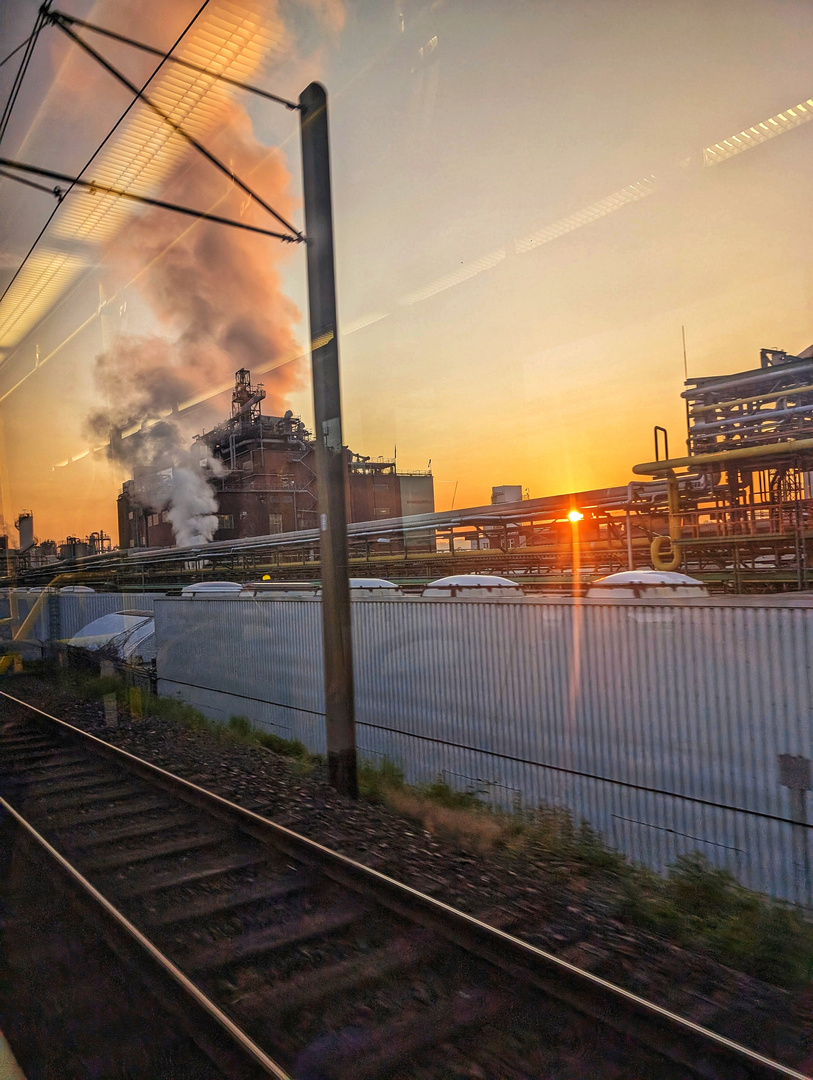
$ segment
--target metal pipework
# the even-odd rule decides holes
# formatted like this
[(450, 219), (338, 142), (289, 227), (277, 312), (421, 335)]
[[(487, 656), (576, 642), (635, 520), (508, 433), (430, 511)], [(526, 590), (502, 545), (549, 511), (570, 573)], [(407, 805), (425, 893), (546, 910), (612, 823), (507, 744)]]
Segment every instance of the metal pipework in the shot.
[(681, 397), (687, 399), (699, 398), (705, 393), (714, 393), (715, 389), (726, 390), (736, 386), (775, 381), (799, 370), (806, 365), (810, 367), (813, 363), (812, 358), (800, 358), (796, 364), (786, 364), (750, 375), (745, 374), (735, 377), (720, 376), (708, 378), (708, 381), (701, 379), (688, 381), (695, 383), (693, 387), (682, 392)]
[(746, 397), (724, 400), (710, 404), (694, 406), (693, 410), (694, 414), (709, 412), (716, 409), (733, 407), (758, 402), (768, 402), (792, 395), (799, 395), (807, 393), (813, 393), (813, 384), (809, 384), (767, 393), (760, 393)]
[(706, 465), (719, 464), (723, 465), (730, 461), (759, 460), (778, 456), (785, 457), (805, 452), (813, 452), (813, 438), (811, 438), (702, 454), (656, 462), (643, 463), (633, 466), (632, 472), (637, 475), (652, 476), (665, 475), (677, 468), (692, 468)]
[(665, 459), (669, 459), (668, 446), (668, 433), (665, 427), (659, 425), (655, 425), (653, 430), (654, 438), (655, 457), (656, 461), (659, 460), (659, 445), (658, 432), (662, 433), (663, 439)]
[[(696, 432), (707, 432), (737, 424), (748, 425), (761, 424), (806, 412), (813, 414), (813, 403), (787, 408), (777, 408), (729, 417), (716, 421), (703, 421), (693, 424), (690, 430), (690, 436)], [(786, 393), (790, 395), (792, 391)]]
[(669, 524), (669, 540), (671, 548), (671, 556), (667, 558), (662, 554), (667, 538), (662, 536), (655, 537), (651, 544), (650, 552), (653, 565), (657, 570), (666, 571), (674, 571), (678, 569), (682, 560), (682, 553), (676, 542), (681, 539), (681, 528), (679, 516), (679, 481), (672, 470), (668, 470), (667, 477), (667, 493)]

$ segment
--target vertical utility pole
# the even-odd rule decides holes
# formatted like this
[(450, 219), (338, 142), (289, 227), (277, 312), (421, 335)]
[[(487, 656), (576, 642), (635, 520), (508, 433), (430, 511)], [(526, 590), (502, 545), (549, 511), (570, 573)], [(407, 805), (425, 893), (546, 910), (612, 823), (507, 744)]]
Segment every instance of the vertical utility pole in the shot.
[(342, 437), (329, 150), (327, 96), (325, 89), (314, 81), (299, 95), (300, 110), (312, 369), (316, 436), (316, 469), (318, 482), (327, 750), (330, 783), (340, 792), (355, 798), (358, 793), (356, 761), (353, 672), (349, 590), (345, 480), (346, 471)]

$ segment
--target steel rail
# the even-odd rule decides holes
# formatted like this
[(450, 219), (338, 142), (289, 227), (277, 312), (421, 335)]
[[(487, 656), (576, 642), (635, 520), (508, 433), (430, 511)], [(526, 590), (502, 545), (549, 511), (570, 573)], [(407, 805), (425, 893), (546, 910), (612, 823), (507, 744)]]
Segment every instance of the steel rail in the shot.
[(157, 966), (177, 984), (188, 998), (212, 1020), (216, 1022), (251, 1060), (254, 1064), (259, 1065), (265, 1074), (279, 1080), (292, 1080), (291, 1076), (274, 1061), (213, 1002), (66, 859), (9, 803), (0, 796), (0, 806), (59, 867), (82, 892), (133, 941), (144, 951)]
[(437, 899), (349, 858), (204, 788), (117, 747), (2, 690), (1, 696), (45, 718), (73, 737), (96, 747), (97, 751), (174, 792), (186, 792), (189, 799), (232, 822), (237, 820), (248, 833), (314, 865), (342, 884), (373, 895), (379, 901), (404, 916), (433, 927), (450, 940), (539, 989), (635, 1039), (640, 1044), (693, 1071), (699, 1077), (718, 1080), (720, 1064), (737, 1069), (740, 1075), (767, 1080), (813, 1080), (813, 1078), (690, 1020)]

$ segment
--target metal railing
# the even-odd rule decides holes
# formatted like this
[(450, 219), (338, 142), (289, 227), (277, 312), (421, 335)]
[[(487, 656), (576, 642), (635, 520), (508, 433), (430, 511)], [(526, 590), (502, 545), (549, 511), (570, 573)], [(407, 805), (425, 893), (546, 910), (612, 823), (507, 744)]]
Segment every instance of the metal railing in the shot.
[(813, 500), (798, 500), (785, 503), (758, 503), (734, 506), (708, 507), (679, 513), (683, 539), (706, 541), (717, 538), (722, 539), (741, 537), (793, 536), (804, 530), (813, 530)]

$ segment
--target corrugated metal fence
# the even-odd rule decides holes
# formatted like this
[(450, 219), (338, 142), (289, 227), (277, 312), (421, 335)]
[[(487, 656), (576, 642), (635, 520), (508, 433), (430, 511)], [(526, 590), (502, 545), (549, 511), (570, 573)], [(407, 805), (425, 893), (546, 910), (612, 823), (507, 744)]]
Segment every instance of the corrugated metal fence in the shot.
[[(504, 807), (559, 806), (590, 823), (611, 845), (660, 870), (682, 853), (697, 850), (753, 888), (809, 905), (812, 899), (811, 830), (806, 819), (810, 788), (813, 608), (806, 599), (762, 598), (700, 601), (446, 600), (407, 598), (353, 602), (359, 751), (364, 758), (396, 761), (414, 783), (442, 777), (454, 787), (473, 790)], [(324, 723), (320, 607), (315, 600), (224, 599), (156, 601), (159, 691), (177, 694), (218, 719), (241, 713), (258, 725), (324, 752)]]
[[(64, 640), (76, 634), (78, 630), (100, 616), (127, 609), (152, 610), (155, 597), (164, 597), (162, 593), (64, 593), (53, 592), (36, 593), (19, 590), (14, 593), (20, 620), (25, 618), (37, 603), (41, 601), (40, 612), (28, 638), (42, 642)], [(0, 618), (7, 618), (12, 613), (8, 590), (3, 590), (0, 596)]]

